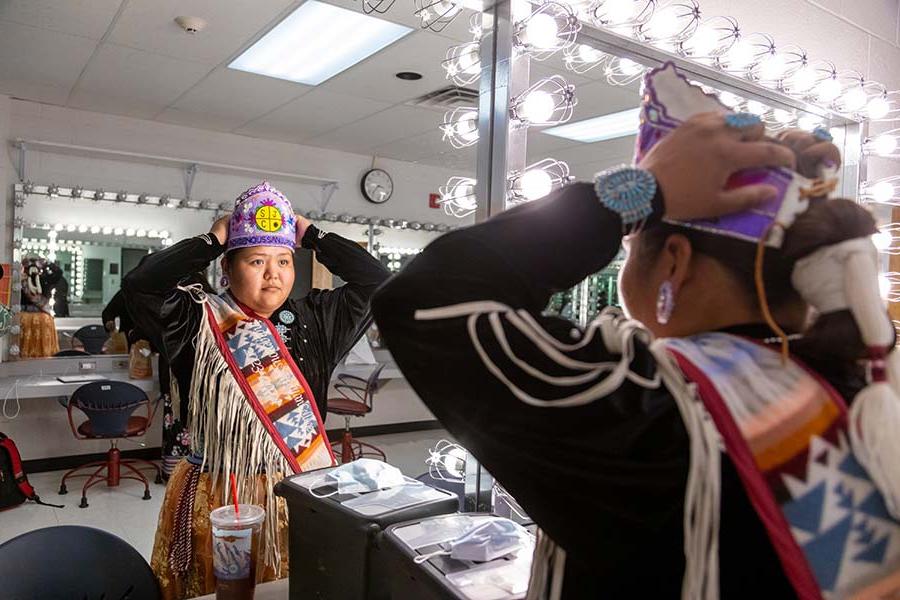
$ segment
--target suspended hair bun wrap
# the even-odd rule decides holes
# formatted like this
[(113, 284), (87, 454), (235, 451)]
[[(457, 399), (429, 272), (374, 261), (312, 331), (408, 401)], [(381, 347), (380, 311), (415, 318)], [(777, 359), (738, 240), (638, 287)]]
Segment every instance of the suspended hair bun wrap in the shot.
[(796, 262), (791, 282), (807, 302), (821, 313), (849, 310), (869, 351), (869, 384), (856, 395), (849, 412), (849, 433), (854, 455), (867, 471), (884, 498), (888, 510), (893, 517), (900, 519), (900, 392), (900, 353), (893, 352), (894, 330), (878, 290), (878, 261), (877, 250), (869, 238), (857, 238), (823, 248)]

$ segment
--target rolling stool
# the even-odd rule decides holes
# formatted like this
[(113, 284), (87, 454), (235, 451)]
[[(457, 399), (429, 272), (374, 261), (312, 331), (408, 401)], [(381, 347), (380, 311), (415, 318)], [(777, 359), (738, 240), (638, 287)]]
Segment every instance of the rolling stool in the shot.
[(350, 427), (350, 417), (363, 417), (373, 410), (374, 396), (380, 386), (379, 377), (386, 364), (381, 364), (365, 379), (347, 374), (339, 374), (334, 388), (342, 396), (328, 399), (327, 413), (344, 416), (345, 426), (341, 441), (332, 443), (332, 448), (336, 450), (340, 447), (340, 455), (342, 464), (364, 457), (374, 457), (386, 461), (386, 455), (382, 450), (373, 445), (353, 439)]
[[(162, 483), (161, 470), (154, 462), (138, 459), (122, 459), (116, 440), (144, 435), (150, 426), (156, 407), (141, 389), (129, 383), (120, 381), (99, 381), (80, 386), (66, 403), (70, 427), (76, 439), (110, 439), (110, 447), (105, 460), (87, 463), (69, 471), (62, 478), (59, 494), (67, 494), (66, 480), (72, 477), (89, 477), (82, 489), (80, 508), (86, 508), (88, 504), (86, 494), (88, 489), (104, 481), (110, 487), (118, 486), (121, 479), (132, 479), (143, 483), (145, 490), (142, 499), (147, 500), (151, 498), (147, 479), (138, 468), (152, 468), (155, 472), (155, 483)], [(72, 411), (76, 408), (87, 414), (88, 420), (75, 427)], [(147, 416), (132, 416), (133, 412), (142, 405), (146, 406)], [(91, 469), (90, 473), (76, 473), (83, 469)], [(127, 474), (120, 474), (123, 467)]]

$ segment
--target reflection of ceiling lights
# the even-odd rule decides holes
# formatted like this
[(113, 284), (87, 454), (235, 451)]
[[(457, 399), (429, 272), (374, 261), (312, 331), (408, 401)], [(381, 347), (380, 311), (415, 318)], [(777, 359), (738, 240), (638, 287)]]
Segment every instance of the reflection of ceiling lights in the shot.
[(900, 147), (900, 127), (867, 139), (863, 145), (863, 150), (866, 154), (884, 157), (892, 157), (897, 155), (898, 147)]
[(470, 107), (459, 107), (446, 113), (441, 128), (444, 140), (448, 140), (454, 148), (463, 148), (474, 145), (479, 140), (478, 121), (478, 114), (477, 109)]
[(699, 23), (693, 34), (680, 42), (678, 51), (692, 59), (707, 62), (703, 59), (711, 59), (722, 55), (734, 45), (740, 35), (740, 30), (737, 22), (733, 18), (720, 16), (711, 18)]
[(560, 188), (571, 180), (569, 166), (564, 162), (549, 158), (526, 167), (522, 173), (514, 172), (509, 176), (509, 199), (513, 204), (526, 201), (533, 201), (546, 196), (556, 189)]
[(586, 44), (576, 44), (564, 50), (564, 63), (567, 69), (579, 74), (583, 74), (603, 63), (610, 56)]
[(474, 83), (481, 75), (480, 47), (478, 43), (474, 42), (449, 47), (443, 65), (447, 78), (453, 80), (457, 85), (464, 86)]
[(876, 203), (896, 205), (900, 200), (900, 175), (877, 180), (864, 182), (860, 187), (860, 196), (862, 200)]
[(554, 75), (535, 83), (519, 96), (511, 101), (511, 116), (525, 125), (534, 126), (554, 125), (568, 121), (572, 116), (576, 102), (574, 95), (574, 86), (569, 85), (560, 75)]
[(608, 27), (616, 31), (623, 32), (627, 31), (633, 27), (644, 23), (652, 17), (656, 4), (656, 0), (598, 0), (591, 8), (590, 17), (594, 24), (603, 27)]
[(638, 133), (640, 109), (635, 108), (562, 125), (543, 130), (547, 134), (586, 143), (592, 143), (634, 135)]
[(438, 189), (441, 197), (440, 202), (446, 214), (459, 218), (465, 217), (474, 213), (477, 207), (477, 201), (475, 191), (476, 180), (471, 178), (463, 177), (451, 177), (448, 181), (446, 185)]
[(310, 85), (317, 85), (363, 60), (411, 32), (411, 28), (314, 0), (307, 0), (227, 66), (230, 68)]

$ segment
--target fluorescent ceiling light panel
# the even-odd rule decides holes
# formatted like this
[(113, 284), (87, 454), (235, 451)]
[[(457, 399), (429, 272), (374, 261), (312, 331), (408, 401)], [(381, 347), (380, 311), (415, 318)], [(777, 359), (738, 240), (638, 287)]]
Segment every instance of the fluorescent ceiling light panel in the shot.
[(309, 85), (317, 85), (372, 55), (411, 32), (412, 28), (314, 0), (308, 0), (229, 64), (230, 68)]
[(570, 123), (542, 130), (542, 133), (586, 143), (591, 143), (623, 137), (634, 135), (638, 133), (640, 108), (636, 108)]

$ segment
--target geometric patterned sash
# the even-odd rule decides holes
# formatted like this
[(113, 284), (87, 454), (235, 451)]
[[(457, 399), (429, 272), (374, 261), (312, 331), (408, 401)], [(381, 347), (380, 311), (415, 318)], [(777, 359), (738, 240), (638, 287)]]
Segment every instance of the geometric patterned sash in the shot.
[(853, 454), (847, 435), (847, 408), (842, 398), (831, 386), (797, 360), (782, 361), (780, 353), (754, 341), (723, 333), (713, 333), (669, 340), (665, 343), (687, 379), (696, 384), (704, 407), (715, 424), (727, 452), (736, 467), (745, 490), (765, 528), (787, 576), (800, 599), (893, 597), (890, 590), (897, 590), (900, 577), (900, 524), (889, 515), (882, 496)]
[(276, 331), (268, 320), (259, 317), (240, 305), (229, 293), (220, 295), (208, 294), (205, 308), (218, 346), (229, 366), (231, 372), (258, 418), (295, 473), (332, 466), (336, 463), (310, 388)]

